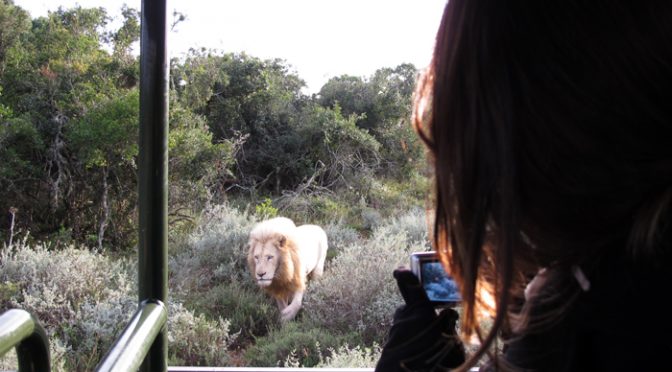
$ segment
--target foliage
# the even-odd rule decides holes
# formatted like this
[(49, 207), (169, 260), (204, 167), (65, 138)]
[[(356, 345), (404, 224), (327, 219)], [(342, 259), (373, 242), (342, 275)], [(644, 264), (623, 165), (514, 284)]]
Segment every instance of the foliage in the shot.
[(337, 348), (353, 340), (347, 336), (339, 335), (325, 329), (317, 327), (308, 327), (298, 322), (290, 322), (280, 328), (272, 330), (267, 336), (257, 339), (257, 343), (246, 350), (245, 358), (250, 366), (285, 366), (285, 364), (298, 364), (305, 367), (311, 367), (317, 365), (322, 358), (322, 347)]
[(229, 329), (239, 335), (232, 344), (236, 347), (243, 347), (253, 342), (256, 337), (266, 335), (271, 328), (279, 326), (279, 313), (275, 304), (264, 292), (240, 283), (234, 282), (220, 284), (208, 289), (204, 289), (196, 293), (186, 293), (182, 295), (184, 302), (197, 313), (201, 313), (210, 318), (216, 318), (224, 315), (230, 323)]
[[(52, 348), (61, 344), (66, 349), (65, 353), (59, 352), (55, 355), (62, 355), (63, 360), (54, 359), (56, 363), (63, 363), (69, 370), (85, 370), (93, 368), (112, 341), (115, 334), (124, 323), (119, 321), (123, 310), (129, 310), (125, 313), (128, 317), (136, 308), (129, 308), (126, 299), (136, 298), (133, 294), (133, 281), (128, 271), (128, 261), (113, 261), (99, 254), (77, 249), (71, 246), (56, 252), (47, 251), (42, 245), (28, 247), (24, 241), (6, 248), (0, 256), (1, 267), (0, 274), (0, 282), (12, 283), (21, 289), (12, 295), (2, 299), (2, 308), (22, 308), (33, 313), (45, 328), (50, 337), (58, 339), (60, 343), (52, 343)], [(98, 311), (105, 307), (107, 311)]]
[[(0, 305), (4, 308), (22, 308), (35, 314), (49, 335), (53, 363), (56, 371), (91, 371), (97, 365), (137, 308), (137, 296), (135, 292), (134, 262), (112, 258), (71, 246), (58, 251), (47, 251), (43, 245), (28, 246), (25, 240), (5, 248), (0, 255), (0, 281), (3, 294)], [(235, 338), (229, 331), (229, 321), (221, 318), (209, 321), (204, 315), (196, 315), (178, 302), (170, 300), (168, 325), (169, 335), (169, 358), (174, 361), (187, 361), (199, 364), (224, 363), (228, 360), (228, 348)]]
[(382, 351), (382, 348), (376, 344), (371, 347), (363, 347), (359, 346), (351, 347), (344, 345), (335, 350), (329, 350), (331, 355), (327, 357), (315, 366), (318, 368), (374, 368), (379, 358)]
[(249, 233), (255, 221), (245, 213), (240, 212), (227, 205), (217, 205), (210, 207), (204, 211), (197, 226), (182, 246), (176, 247), (169, 260), (169, 266), (171, 274), (171, 285), (180, 293), (197, 293), (221, 283), (240, 282), (238, 283), (251, 282), (247, 270), (247, 242)]
[(378, 172), (398, 177), (402, 177), (408, 174), (424, 160), (421, 146), (410, 125), (410, 119), (411, 99), (415, 84), (417, 72), (416, 68), (410, 64), (402, 64), (394, 68), (382, 68), (378, 70), (370, 77), (366, 78), (344, 75), (330, 79), (321, 89), (318, 95), (318, 101), (322, 106), (335, 109), (339, 107), (345, 116), (357, 116), (357, 126), (368, 131), (381, 145), (381, 167), (377, 169)]
[(224, 194), (222, 181), (232, 177), (231, 169), (234, 163), (233, 155), (236, 150), (236, 143), (227, 140), (213, 141), (212, 133), (208, 129), (208, 125), (204, 117), (180, 106), (180, 104), (173, 99), (169, 115), (170, 128), (168, 141), (169, 159), (169, 199), (171, 226), (175, 227), (185, 222), (192, 222), (191, 215), (200, 213), (209, 201)]
[(329, 240), (328, 239), (329, 248), (328, 253), (330, 258), (338, 254), (348, 246), (361, 242), (361, 238), (355, 229), (344, 225), (343, 220), (329, 222), (324, 228)]
[(234, 141), (239, 138), (245, 139), (236, 157), (236, 177), (235, 184), (244, 188), (255, 187), (268, 182), (277, 192), (289, 171), (284, 164), (290, 164), (294, 161), (286, 146), (292, 146), (291, 139), (293, 131), (291, 125), (297, 109), (303, 99), (299, 90), (305, 85), (282, 60), (263, 60), (243, 54), (223, 54), (206, 50), (193, 50), (182, 62), (175, 60), (172, 66), (173, 83), (179, 102), (195, 112), (206, 116), (215, 142), (225, 140)]
[(334, 110), (314, 105), (304, 111), (301, 121), (303, 124), (299, 131), (299, 135), (306, 144), (307, 156), (311, 164), (322, 165), (319, 169), (319, 185), (340, 186), (348, 186), (354, 179), (377, 165), (380, 161), (379, 157), (380, 143), (366, 131), (356, 126), (357, 116), (344, 117), (338, 105)]
[(3, 31), (0, 34), (0, 76), (4, 70), (7, 64), (13, 62), (11, 56), (13, 50), (20, 48), (22, 43), (21, 36), (30, 29), (30, 21), (29, 14), (24, 10), (19, 7), (13, 5), (12, 1), (2, 1), (0, 4), (0, 27)]
[(406, 232), (398, 227), (394, 229), (388, 225), (382, 225), (374, 231), (370, 239), (360, 244), (354, 244), (345, 248), (333, 259), (325, 270), (325, 275), (321, 279), (311, 283), (304, 299), (304, 316), (311, 322), (341, 333), (358, 332), (367, 343), (384, 339), (391, 324), (391, 317), (395, 309), (402, 302), (391, 273), (397, 267), (408, 262), (410, 252), (419, 248), (411, 246)]
[(272, 218), (278, 216), (278, 209), (273, 206), (271, 199), (267, 197), (259, 204), (255, 205), (255, 215), (261, 220)]
[[(89, 192), (79, 193), (81, 185), (87, 186), (85, 191), (95, 189), (95, 195), (104, 195), (101, 177), (96, 177), (98, 182), (92, 183), (85, 167), (112, 160), (108, 157), (120, 142), (112, 142), (101, 152), (95, 151), (96, 145), (105, 146), (105, 134), (129, 135), (124, 129), (114, 127), (129, 121), (106, 116), (118, 113), (107, 102), (118, 96), (123, 96), (127, 88), (119, 82), (124, 66), (113, 59), (104, 49), (104, 29), (109, 19), (102, 8), (85, 9), (77, 7), (69, 10), (60, 9), (44, 17), (33, 20), (32, 27), (19, 27), (12, 32), (16, 34), (5, 50), (4, 64), (0, 74), (0, 84), (3, 88), (2, 105), (11, 109), (12, 115), (7, 125), (20, 127), (24, 136), (30, 134), (27, 148), (23, 149), (24, 143), (9, 140), (2, 153), (15, 161), (1, 167), (0, 186), (10, 190), (0, 202), (0, 208), (5, 210), (11, 205), (19, 209), (18, 224), (26, 230), (30, 228), (39, 235), (57, 230), (62, 226), (72, 229), (74, 236), (82, 242), (99, 231), (97, 224), (92, 222), (100, 209), (99, 202), (91, 203)], [(89, 132), (96, 139), (92, 142), (82, 141), (70, 144), (71, 129), (86, 122), (89, 111), (97, 119), (103, 119), (103, 132)], [(115, 175), (122, 180), (130, 179), (123, 175)], [(128, 150), (129, 146), (121, 146), (120, 151)], [(84, 158), (83, 162), (77, 161), (80, 156)], [(2, 7), (12, 7), (3, 2)], [(108, 154), (103, 160), (102, 153)]]
[(169, 346), (169, 364), (174, 365), (203, 366), (223, 366), (228, 364), (229, 358), (228, 349), (237, 336), (229, 333), (230, 322), (220, 317), (215, 320), (208, 320), (204, 314), (195, 315), (193, 311), (188, 310), (181, 304), (171, 303), (169, 311), (170, 318), (167, 325)]
[(125, 164), (134, 165), (134, 160), (138, 153), (137, 136), (133, 134), (137, 132), (138, 125), (139, 97), (138, 91), (134, 89), (120, 96), (112, 97), (100, 102), (89, 110), (81, 119), (72, 123), (65, 137), (76, 151), (77, 159), (82, 162), (85, 168), (104, 167), (115, 167), (119, 164)]
[[(76, 230), (97, 231), (99, 249), (102, 249), (102, 242), (108, 224), (112, 223), (113, 231), (112, 243), (117, 246), (125, 246), (129, 244), (128, 238), (135, 237), (132, 233), (135, 214), (134, 205), (122, 202), (130, 199), (137, 198), (135, 176), (136, 167), (135, 160), (138, 154), (137, 134), (138, 130), (139, 92), (134, 89), (119, 96), (103, 100), (89, 110), (81, 119), (72, 121), (64, 135), (64, 139), (74, 150), (73, 162), (79, 163), (77, 167), (85, 177), (72, 179), (72, 184), (78, 190), (77, 198), (90, 205), (95, 205), (97, 209), (87, 208), (92, 215), (72, 220), (71, 224)], [(90, 222), (90, 226), (82, 225)], [(101, 181), (90, 182), (97, 179)]]
[[(305, 84), (286, 61), (196, 48), (184, 58), (172, 60), (170, 85), (169, 184), (170, 225), (172, 230), (187, 232), (195, 226), (197, 214), (209, 203), (218, 203), (243, 196), (253, 203), (267, 196), (273, 200), (273, 207), (300, 217), (302, 210), (321, 220), (333, 216), (370, 230), (378, 219), (366, 208), (381, 210), (381, 204), (394, 198), (376, 194), (374, 184), (414, 179), (416, 165), (423, 159), (419, 144), (408, 123), (416, 67), (406, 64), (377, 70), (371, 77), (340, 76), (329, 81), (316, 96), (309, 97), (300, 92)], [(111, 30), (109, 17), (103, 8), (63, 8), (31, 21), (27, 13), (10, 2), (3, 2), (0, 10), (0, 81), (0, 188), (6, 191), (0, 210), (18, 207), (17, 226), (42, 238), (57, 231), (69, 231), (68, 239), (103, 249), (127, 251), (136, 243), (137, 186), (138, 58), (131, 52), (139, 37), (139, 11), (124, 5), (120, 27)], [(418, 198), (414, 192), (400, 202), (411, 203)], [(7, 231), (7, 222), (0, 219), (0, 231)], [(408, 190), (398, 187), (396, 200)]]
[[(18, 208), (17, 226), (42, 237), (59, 230), (67, 230), (76, 242), (119, 250), (128, 250), (136, 241), (137, 172), (139, 99), (136, 85), (138, 80), (138, 60), (131, 50), (139, 38), (139, 11), (126, 6), (122, 8), (122, 24), (116, 31), (108, 28), (109, 18), (103, 8), (84, 8), (60, 9), (30, 23), (27, 13), (10, 3), (0, 4), (0, 26), (5, 25), (0, 50), (0, 186), (6, 193), (0, 202), (0, 209)], [(232, 175), (234, 144), (226, 139), (214, 141), (204, 117), (180, 105), (175, 101), (170, 112), (171, 125), (169, 137), (170, 163), (170, 223), (174, 226), (188, 226), (191, 219), (217, 192), (218, 183)], [(0, 226), (4, 232), (6, 222), (2, 218)]]

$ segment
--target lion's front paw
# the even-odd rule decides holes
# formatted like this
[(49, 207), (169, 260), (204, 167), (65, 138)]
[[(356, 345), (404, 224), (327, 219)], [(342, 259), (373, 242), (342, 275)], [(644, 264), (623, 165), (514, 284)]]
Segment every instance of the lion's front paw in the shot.
[(299, 310), (297, 307), (296, 309), (291, 306), (288, 306), (288, 307), (282, 310), (281, 313), (281, 320), (282, 322), (286, 322), (291, 320), (294, 319)]

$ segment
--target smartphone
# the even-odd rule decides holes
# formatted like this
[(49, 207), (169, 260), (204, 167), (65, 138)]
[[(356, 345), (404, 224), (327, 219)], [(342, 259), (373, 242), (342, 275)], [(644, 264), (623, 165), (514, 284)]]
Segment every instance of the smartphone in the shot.
[(459, 288), (454, 280), (444, 269), (436, 252), (432, 251), (428, 252), (417, 252), (411, 254), (411, 271), (417, 276), (425, 291), (430, 301), (434, 306), (441, 307), (454, 307), (460, 304), (461, 298)]

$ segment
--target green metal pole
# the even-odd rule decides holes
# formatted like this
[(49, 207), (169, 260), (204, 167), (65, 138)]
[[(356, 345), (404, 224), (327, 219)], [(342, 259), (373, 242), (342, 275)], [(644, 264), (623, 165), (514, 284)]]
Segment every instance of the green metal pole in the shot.
[[(141, 15), (140, 97), (140, 139), (139, 170), (139, 301), (157, 300), (167, 304), (167, 217), (168, 183), (168, 95), (169, 63), (166, 45), (167, 35), (167, 13), (166, 0), (142, 0)], [(141, 367), (141, 371), (167, 371), (167, 337), (165, 326), (152, 345), (150, 351)]]
[(19, 367), (19, 371), (36, 372), (46, 372), (50, 371), (49, 349), (48, 338), (44, 330), (37, 320), (29, 313), (24, 310), (12, 309), (7, 311), (0, 316), (0, 356), (4, 355), (10, 348), (15, 347), (17, 354)]
[(129, 323), (115, 343), (110, 349), (97, 368), (95, 372), (133, 372), (138, 370), (144, 358), (148, 353), (155, 338), (160, 332), (167, 320), (167, 312), (165, 307), (162, 303), (158, 302), (147, 302), (138, 309)]

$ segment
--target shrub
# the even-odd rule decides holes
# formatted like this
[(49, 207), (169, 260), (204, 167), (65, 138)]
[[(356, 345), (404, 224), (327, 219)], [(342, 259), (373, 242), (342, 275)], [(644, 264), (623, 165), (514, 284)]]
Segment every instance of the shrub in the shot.
[(267, 219), (275, 217), (278, 215), (278, 208), (274, 207), (270, 198), (266, 197), (263, 201), (255, 206), (255, 215), (260, 219)]
[(230, 322), (221, 318), (213, 321), (208, 319), (202, 314), (196, 315), (191, 311), (184, 308), (182, 304), (170, 304), (168, 327), (169, 353), (169, 364), (176, 365), (201, 366), (218, 366), (227, 365), (229, 360), (228, 349), (237, 336), (229, 333)]
[[(8, 297), (2, 299), (4, 308), (13, 307), (28, 310), (36, 316), (49, 335), (54, 371), (90, 371), (97, 365), (128, 322), (137, 308), (136, 282), (134, 275), (136, 263), (125, 260), (117, 260), (95, 253), (70, 246), (62, 250), (49, 251), (42, 245), (28, 247), (24, 241), (6, 248), (0, 255), (0, 288)], [(198, 363), (225, 363), (228, 359), (227, 350), (234, 338), (229, 333), (229, 322), (220, 318), (213, 321), (184, 308), (181, 304), (169, 300), (170, 306), (168, 325), (169, 333), (169, 355), (171, 360)], [(6, 359), (11, 363), (12, 356)]]
[(198, 312), (202, 312), (213, 318), (223, 315), (230, 321), (229, 327), (231, 331), (239, 333), (234, 346), (243, 346), (249, 343), (256, 337), (266, 335), (270, 327), (279, 326), (279, 314), (276, 306), (266, 294), (257, 288), (250, 289), (236, 282), (217, 285), (201, 295), (190, 296), (188, 303)]
[(55, 328), (60, 328), (61, 338), (64, 344), (71, 346), (66, 355), (66, 363), (71, 370), (81, 371), (92, 370), (102, 359), (104, 355), (124, 328), (137, 308), (137, 300), (126, 293), (119, 292), (102, 302), (88, 302), (75, 312), (75, 318)]
[(256, 343), (246, 351), (245, 358), (250, 366), (281, 366), (300, 365), (306, 367), (316, 366), (322, 358), (321, 347), (337, 348), (353, 340), (345, 335), (340, 335), (322, 328), (309, 326), (300, 322), (294, 321), (285, 324), (280, 328), (272, 330), (267, 336), (257, 339)]
[(124, 260), (113, 261), (103, 255), (85, 250), (78, 250), (73, 245), (58, 251), (47, 251), (42, 244), (31, 248), (26, 245), (24, 241), (5, 250), (0, 256), (2, 267), (0, 274), (0, 282), (9, 282), (19, 286), (21, 290), (8, 299), (10, 305), (23, 308), (34, 313), (43, 325), (54, 327), (65, 321), (73, 321), (78, 310), (88, 302), (96, 302), (106, 299), (117, 292), (132, 294), (132, 282), (129, 278), (129, 262)]
[(343, 345), (336, 350), (332, 349), (329, 350), (330, 355), (315, 366), (319, 368), (374, 368), (381, 354), (382, 350), (378, 344), (374, 344), (372, 348), (356, 346), (352, 349), (347, 345)]
[(409, 247), (406, 233), (402, 231), (394, 231), (388, 226), (383, 226), (374, 231), (372, 238), (367, 243), (349, 245), (332, 261), (321, 279), (310, 283), (305, 297), (304, 316), (310, 321), (333, 331), (345, 333), (354, 331), (360, 333), (365, 341), (370, 342), (383, 340), (389, 328), (395, 308), (401, 304), (401, 299), (391, 272), (401, 264), (407, 264), (410, 251), (418, 249)]
[(345, 225), (342, 220), (335, 222), (331, 222), (324, 226), (325, 231), (328, 237), (328, 242), (329, 248), (328, 253), (328, 257), (334, 257), (346, 247), (357, 243), (361, 241), (361, 238), (355, 229)]
[(382, 217), (381, 213), (377, 210), (372, 208), (364, 208), (361, 212), (362, 228), (366, 230), (372, 230), (379, 226), (382, 222)]
[(171, 274), (171, 286), (180, 294), (185, 294), (204, 291), (219, 283), (242, 282), (249, 281), (246, 258), (248, 235), (255, 221), (246, 214), (242, 213), (227, 205), (218, 205), (210, 207), (204, 211), (196, 228), (190, 235), (184, 244), (176, 249), (169, 261), (169, 266)]
[(133, 303), (130, 299), (136, 297), (133, 293), (134, 284), (129, 273), (129, 262), (124, 260), (112, 260), (102, 255), (70, 246), (58, 251), (50, 251), (40, 244), (32, 248), (27, 246), (25, 240), (5, 250), (0, 257), (1, 266), (0, 275), (0, 282), (11, 283), (21, 288), (4, 300), (6, 306), (24, 309), (34, 314), (43, 326), (52, 340), (51, 347), (55, 367), (62, 364), (66, 370), (91, 370), (100, 360), (113, 341), (115, 335), (123, 326), (134, 309), (126, 304)]
[(385, 225), (392, 231), (404, 231), (407, 236), (407, 240), (410, 245), (417, 246), (421, 251), (430, 249), (428, 237), (428, 227), (430, 223), (430, 220), (424, 210), (419, 208), (414, 208), (396, 217), (386, 220)]

